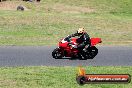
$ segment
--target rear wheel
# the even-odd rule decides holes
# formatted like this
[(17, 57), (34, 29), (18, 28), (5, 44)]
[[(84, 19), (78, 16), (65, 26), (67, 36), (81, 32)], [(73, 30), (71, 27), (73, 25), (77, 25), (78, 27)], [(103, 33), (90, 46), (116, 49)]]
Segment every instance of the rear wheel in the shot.
[(98, 49), (94, 46), (90, 48), (86, 54), (86, 57), (85, 58), (89, 59), (93, 59), (98, 53)]
[(60, 50), (60, 48), (55, 48), (57, 49), (54, 49), (52, 53), (52, 57), (56, 59), (61, 59), (62, 58), (62, 54)]

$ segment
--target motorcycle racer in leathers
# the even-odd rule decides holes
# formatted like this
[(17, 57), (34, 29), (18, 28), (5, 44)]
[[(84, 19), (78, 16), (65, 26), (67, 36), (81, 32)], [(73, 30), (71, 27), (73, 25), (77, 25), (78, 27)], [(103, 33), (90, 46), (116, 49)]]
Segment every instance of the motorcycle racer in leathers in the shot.
[[(84, 52), (86, 52), (87, 48), (89, 48), (91, 45), (90, 38), (88, 34), (86, 33), (84, 28), (79, 28), (77, 32), (66, 37), (65, 39), (68, 39), (76, 36), (79, 38), (77, 40), (78, 44), (76, 45), (70, 45), (74, 48), (77, 48), (83, 56)], [(70, 40), (69, 41), (70, 43)]]

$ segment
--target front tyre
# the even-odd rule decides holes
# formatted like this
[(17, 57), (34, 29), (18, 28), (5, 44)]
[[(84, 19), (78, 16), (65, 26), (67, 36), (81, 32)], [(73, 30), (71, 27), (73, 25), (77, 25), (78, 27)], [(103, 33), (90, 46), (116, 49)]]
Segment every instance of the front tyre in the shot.
[(61, 59), (62, 58), (62, 54), (61, 53), (60, 48), (55, 48), (57, 49), (54, 49), (52, 53), (52, 57), (56, 59)]

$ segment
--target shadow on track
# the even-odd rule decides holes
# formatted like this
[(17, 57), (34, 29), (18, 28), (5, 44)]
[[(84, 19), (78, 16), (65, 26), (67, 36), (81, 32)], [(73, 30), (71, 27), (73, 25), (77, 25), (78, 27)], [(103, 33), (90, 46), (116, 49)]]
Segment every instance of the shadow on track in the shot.
[(63, 59), (74, 60), (87, 60), (87, 59), (75, 58), (68, 57), (64, 57), (62, 58), (57, 58), (59, 59)]

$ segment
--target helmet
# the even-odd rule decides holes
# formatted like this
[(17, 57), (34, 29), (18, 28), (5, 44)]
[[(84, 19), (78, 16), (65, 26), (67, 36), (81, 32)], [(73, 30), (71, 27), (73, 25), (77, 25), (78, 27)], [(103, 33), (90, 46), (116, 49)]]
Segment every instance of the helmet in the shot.
[(84, 28), (79, 28), (77, 32), (77, 33), (82, 34), (84, 33)]

